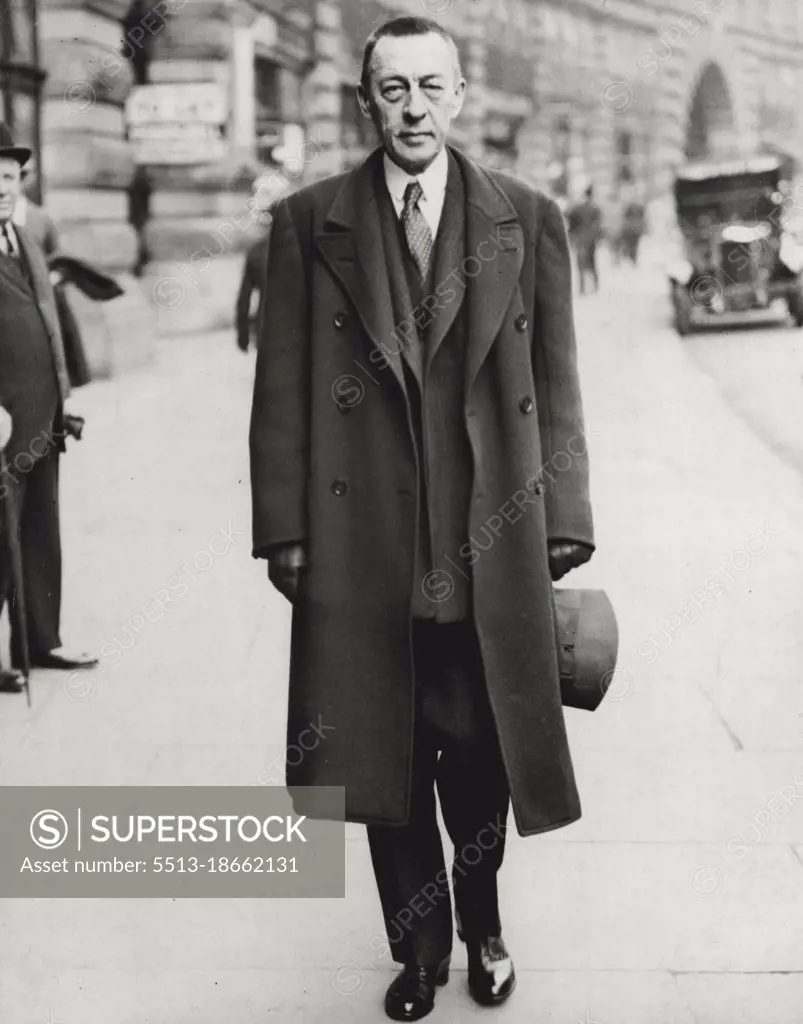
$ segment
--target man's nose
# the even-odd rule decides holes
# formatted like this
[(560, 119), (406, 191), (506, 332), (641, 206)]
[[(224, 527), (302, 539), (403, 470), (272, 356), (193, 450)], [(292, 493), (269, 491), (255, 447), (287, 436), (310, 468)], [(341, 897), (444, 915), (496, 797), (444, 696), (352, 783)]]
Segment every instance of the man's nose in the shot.
[(411, 120), (419, 120), (426, 115), (426, 105), (424, 104), (422, 95), (419, 89), (413, 87), (410, 92), (404, 111), (406, 117)]

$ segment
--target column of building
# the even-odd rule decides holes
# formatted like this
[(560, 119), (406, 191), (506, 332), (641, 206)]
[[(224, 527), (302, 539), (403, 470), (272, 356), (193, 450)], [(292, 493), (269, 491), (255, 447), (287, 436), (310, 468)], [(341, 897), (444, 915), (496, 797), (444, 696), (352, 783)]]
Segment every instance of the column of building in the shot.
[(341, 73), (338, 66), (342, 32), (340, 0), (318, 0), (315, 6), (314, 48), (315, 64), (305, 84), (305, 107), (307, 111), (307, 144), (304, 155), (304, 179), (313, 182), (339, 172), (341, 168)]
[[(147, 171), (152, 187), (149, 222), (145, 230), (150, 261), (145, 282), (156, 310), (160, 332), (190, 332), (214, 327), (220, 320), (218, 292), (235, 293), (238, 264), (234, 246), (240, 235), (228, 227), (231, 217), (242, 200), (231, 187), (237, 160), (243, 156), (244, 141), (236, 123), (229, 116), (225, 129), (229, 144), (225, 156), (206, 163), (149, 165)], [(152, 43), (147, 83), (174, 86), (215, 85), (229, 103), (236, 90), (232, 57), (239, 39), (238, 31), (247, 15), (245, 5), (222, 4), (214, 0), (196, 0), (176, 9)]]
[(71, 295), (81, 325), (91, 367), (96, 375), (107, 375), (150, 357), (150, 314), (135, 280), (128, 273), (135, 259), (135, 234), (128, 222), (128, 189), (134, 168), (124, 131), (124, 104), (132, 82), (130, 65), (124, 54), (122, 25), (130, 0), (42, 0), (38, 22), (42, 66), (47, 74), (42, 97), (42, 178), (45, 205), (59, 226), (62, 249), (117, 276), (127, 291), (124, 297), (107, 304), (89, 302), (77, 291)]

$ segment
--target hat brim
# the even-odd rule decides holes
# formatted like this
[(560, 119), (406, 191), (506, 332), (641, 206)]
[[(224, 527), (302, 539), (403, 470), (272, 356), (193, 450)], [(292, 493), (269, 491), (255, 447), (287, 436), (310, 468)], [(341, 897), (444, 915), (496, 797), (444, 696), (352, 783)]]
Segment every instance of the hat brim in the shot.
[(25, 147), (12, 146), (14, 147), (0, 147), (0, 159), (5, 158), (16, 160), (21, 166), (25, 165), (31, 158), (33, 154), (31, 150)]

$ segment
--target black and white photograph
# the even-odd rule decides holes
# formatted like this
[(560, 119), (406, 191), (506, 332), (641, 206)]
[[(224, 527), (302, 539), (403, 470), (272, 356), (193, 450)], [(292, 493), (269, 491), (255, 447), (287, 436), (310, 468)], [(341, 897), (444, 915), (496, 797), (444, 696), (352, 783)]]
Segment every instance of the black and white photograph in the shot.
[(800, 1024), (803, 1019), (803, 447), (803, 1), (786, 0), (0, 0), (0, 1024), (370, 1024), (381, 1020), (518, 1024)]

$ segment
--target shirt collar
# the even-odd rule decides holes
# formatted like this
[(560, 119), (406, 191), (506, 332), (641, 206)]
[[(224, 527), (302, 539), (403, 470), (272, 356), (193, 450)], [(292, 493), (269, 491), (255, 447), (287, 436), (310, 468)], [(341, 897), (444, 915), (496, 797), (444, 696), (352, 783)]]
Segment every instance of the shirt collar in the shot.
[(405, 189), (408, 183), (414, 180), (419, 182), (423, 191), (423, 201), (429, 200), (445, 192), (448, 174), (448, 154), (444, 147), (426, 170), (417, 175), (412, 175), (405, 171), (392, 161), (386, 152), (383, 158), (385, 178), (388, 190), (392, 197), (399, 202), (403, 202)]

